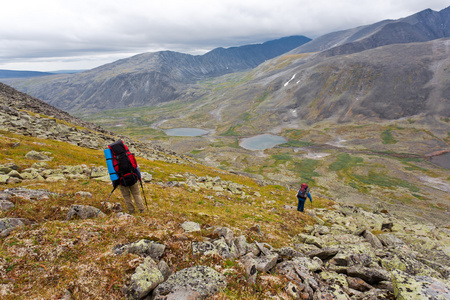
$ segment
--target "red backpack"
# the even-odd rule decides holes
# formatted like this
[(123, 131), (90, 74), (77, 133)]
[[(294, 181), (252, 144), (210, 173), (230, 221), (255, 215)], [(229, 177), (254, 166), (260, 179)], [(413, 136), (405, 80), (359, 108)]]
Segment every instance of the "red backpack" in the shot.
[(300, 188), (297, 194), (297, 197), (306, 198), (309, 191), (309, 188), (307, 184), (306, 183), (302, 183)]
[(135, 158), (133, 154), (129, 151), (128, 147), (124, 144), (122, 140), (119, 140), (114, 143), (107, 146), (111, 150), (113, 157), (113, 165), (116, 172), (119, 178), (120, 184), (123, 186), (131, 186), (135, 184), (139, 180), (138, 176), (137, 167), (137, 163)]

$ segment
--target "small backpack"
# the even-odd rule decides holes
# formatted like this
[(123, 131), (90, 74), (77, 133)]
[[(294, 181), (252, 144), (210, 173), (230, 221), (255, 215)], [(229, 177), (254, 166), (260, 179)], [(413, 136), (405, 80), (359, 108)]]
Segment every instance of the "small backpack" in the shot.
[(135, 184), (138, 180), (137, 162), (133, 154), (129, 151), (128, 147), (124, 144), (122, 140), (119, 140), (114, 143), (107, 146), (111, 151), (113, 155), (113, 165), (116, 172), (119, 178), (119, 181), (122, 186), (131, 186)]
[(297, 197), (306, 198), (309, 191), (309, 188), (307, 184), (303, 183), (302, 183), (300, 188), (297, 194)]

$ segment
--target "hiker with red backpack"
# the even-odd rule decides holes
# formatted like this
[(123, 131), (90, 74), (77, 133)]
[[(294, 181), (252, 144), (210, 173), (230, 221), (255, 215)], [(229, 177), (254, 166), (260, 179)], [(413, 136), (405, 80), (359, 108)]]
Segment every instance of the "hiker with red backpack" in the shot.
[(307, 197), (309, 198), (311, 203), (312, 203), (312, 199), (311, 197), (309, 188), (307, 184), (306, 183), (302, 183), (300, 188), (296, 196), (297, 196), (298, 200), (298, 204), (297, 211), (303, 212), (304, 210), (304, 205)]
[(111, 150), (112, 164), (114, 168), (114, 174), (116, 179), (112, 181), (114, 190), (118, 185), (125, 202), (128, 212), (131, 214), (135, 213), (135, 208), (132, 199), (133, 198), (138, 210), (142, 213), (145, 209), (140, 193), (138, 181), (140, 182), (142, 187), (141, 175), (134, 155), (129, 150), (122, 140), (119, 140), (114, 143), (107, 146)]

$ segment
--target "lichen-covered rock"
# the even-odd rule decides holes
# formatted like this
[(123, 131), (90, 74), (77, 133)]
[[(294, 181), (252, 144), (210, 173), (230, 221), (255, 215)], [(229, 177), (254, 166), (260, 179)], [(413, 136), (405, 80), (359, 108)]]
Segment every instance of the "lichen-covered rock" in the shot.
[(0, 174), (0, 184), (6, 184), (9, 178), (9, 177), (8, 175), (4, 175)]
[(399, 252), (399, 253), (394, 254), (382, 259), (382, 266), (388, 270), (398, 270), (406, 272), (411, 275), (417, 276), (419, 275), (426, 276), (430, 276), (438, 278), (442, 277), (440, 273), (419, 261), (410, 253), (403, 253)]
[(206, 241), (204, 242), (192, 242), (192, 251), (193, 255), (219, 255), (219, 253), (217, 249), (213, 243)]
[(326, 286), (321, 288), (321, 290), (317, 290), (315, 294), (314, 295), (314, 299), (324, 299), (345, 300), (349, 300), (351, 299), (347, 293), (337, 284), (331, 284), (333, 285)]
[(425, 276), (417, 276), (415, 277), (401, 271), (394, 270), (392, 273), (392, 279), (394, 287), (394, 292), (396, 299), (400, 300), (415, 299), (434, 299), (439, 300), (450, 299), (450, 286), (434, 278)]
[(98, 178), (105, 177), (109, 177), (107, 168), (100, 166), (102, 167), (92, 167), (91, 170), (90, 177), (95, 179)]
[(154, 261), (150, 257), (146, 257), (144, 261), (137, 267), (133, 275), (131, 276), (130, 283), (126, 289), (125, 288), (125, 293), (128, 295), (129, 299), (140, 299), (146, 296), (151, 293), (154, 288), (164, 281), (164, 278), (158, 267)]
[(218, 252), (221, 257), (226, 259), (231, 258), (231, 253), (227, 243), (226, 243), (224, 238), (222, 236), (220, 239), (213, 241), (213, 245), (214, 245)]
[(153, 296), (156, 299), (161, 299), (157, 297), (163, 296), (172, 297), (171, 295), (182, 289), (193, 290), (199, 293), (200, 297), (203, 299), (216, 294), (222, 289), (226, 287), (227, 283), (225, 277), (210, 267), (204, 266), (197, 266), (185, 269), (184, 269), (173, 274), (164, 282), (160, 284), (154, 289)]
[(384, 246), (389, 247), (398, 248), (407, 247), (407, 246), (404, 241), (395, 235), (391, 233), (384, 233), (378, 235), (378, 238)]
[(45, 152), (38, 152), (33, 150), (29, 152), (25, 155), (25, 158), (33, 160), (46, 161), (52, 160), (52, 158), (47, 155), (49, 153)]
[(126, 252), (134, 254), (145, 257), (149, 256), (150, 257), (155, 260), (159, 260), (163, 254), (166, 246), (146, 239), (143, 239), (136, 242), (124, 245), (119, 245), (115, 247), (114, 252), (116, 254), (120, 254)]
[(87, 205), (72, 205), (69, 209), (68, 213), (67, 214), (67, 220), (70, 220), (75, 217), (78, 217), (82, 219), (86, 219), (105, 216), (105, 214), (98, 209), (98, 208)]
[(381, 281), (385, 281), (390, 279), (390, 273), (387, 271), (383, 269), (368, 268), (361, 266), (352, 266), (347, 269), (347, 274), (348, 276), (357, 277), (362, 279), (366, 282), (370, 284), (374, 284), (379, 282)]

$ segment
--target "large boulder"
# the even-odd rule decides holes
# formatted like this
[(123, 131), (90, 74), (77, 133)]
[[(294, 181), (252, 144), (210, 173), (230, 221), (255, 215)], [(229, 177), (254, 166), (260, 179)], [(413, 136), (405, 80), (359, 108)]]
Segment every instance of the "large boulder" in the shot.
[(126, 287), (125, 292), (128, 295), (129, 299), (141, 299), (149, 294), (157, 286), (164, 281), (164, 277), (158, 268), (157, 264), (148, 256), (136, 269), (134, 274), (131, 277), (130, 284)]
[[(195, 291), (201, 296), (197, 299), (210, 297), (218, 293), (222, 289), (226, 287), (227, 283), (225, 277), (210, 267), (204, 266), (197, 266), (185, 269), (184, 269), (173, 274), (167, 280), (156, 287), (153, 292), (154, 299), (175, 299), (173, 295), (182, 291)], [(170, 298), (163, 298), (168, 297)]]

